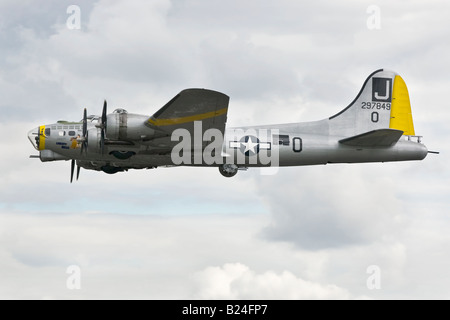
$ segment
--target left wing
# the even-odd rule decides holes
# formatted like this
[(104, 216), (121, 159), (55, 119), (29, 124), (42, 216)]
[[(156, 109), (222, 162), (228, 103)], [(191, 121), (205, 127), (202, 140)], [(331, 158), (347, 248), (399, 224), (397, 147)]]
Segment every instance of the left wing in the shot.
[[(175, 145), (171, 140), (171, 136), (174, 131), (178, 129), (185, 129), (190, 133), (192, 138), (201, 136), (201, 140), (205, 132), (209, 129), (217, 129), (224, 135), (226, 121), (229, 101), (229, 97), (222, 93), (205, 89), (187, 89), (182, 91), (171, 100), (147, 120), (147, 125), (159, 132), (165, 132), (167, 137), (157, 138), (153, 141), (155, 145)], [(203, 149), (208, 142), (203, 142)]]

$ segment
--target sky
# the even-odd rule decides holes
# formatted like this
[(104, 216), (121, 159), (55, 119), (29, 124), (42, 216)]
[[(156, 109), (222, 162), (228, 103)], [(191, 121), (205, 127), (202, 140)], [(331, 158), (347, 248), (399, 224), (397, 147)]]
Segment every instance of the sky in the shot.
[[(417, 1), (264, 1), (173, 0), (25, 1), (0, 0), (0, 123), (7, 139), (1, 140), (0, 229), (0, 299), (408, 299), (450, 299), (450, 195), (448, 162), (450, 113), (446, 97), (450, 83), (450, 21), (450, 4), (445, 0)], [(352, 102), (368, 75), (381, 67), (398, 72), (408, 85), (416, 131), (430, 150), (441, 152), (416, 162), (362, 164), (279, 168), (274, 175), (263, 175), (259, 169), (242, 170), (232, 179), (223, 178), (215, 168), (165, 168), (131, 171), (114, 175), (82, 170), (79, 181), (70, 185), (70, 162), (43, 163), (28, 156), (36, 153), (26, 136), (30, 129), (59, 120), (80, 120), (85, 106), (91, 114), (100, 114), (104, 98), (111, 108), (125, 108), (134, 113), (151, 115), (184, 88), (208, 88), (230, 95), (227, 126), (261, 125), (319, 120), (335, 114)]]

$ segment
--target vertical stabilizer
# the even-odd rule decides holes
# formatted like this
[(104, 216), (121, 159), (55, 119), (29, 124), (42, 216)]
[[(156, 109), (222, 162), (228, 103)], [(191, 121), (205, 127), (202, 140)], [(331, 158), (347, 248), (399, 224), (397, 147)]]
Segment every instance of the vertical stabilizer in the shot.
[(362, 88), (350, 105), (337, 114), (329, 118), (329, 129), (331, 135), (346, 136), (354, 136), (381, 129), (392, 129), (403, 131), (403, 135), (415, 135), (408, 92), (405, 82), (397, 73), (387, 70), (380, 69), (372, 73), (365, 81)]

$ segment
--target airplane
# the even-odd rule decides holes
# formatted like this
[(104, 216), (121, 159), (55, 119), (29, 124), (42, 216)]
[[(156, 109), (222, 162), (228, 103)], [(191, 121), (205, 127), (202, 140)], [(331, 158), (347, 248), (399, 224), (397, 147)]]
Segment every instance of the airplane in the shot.
[(106, 99), (100, 116), (88, 116), (84, 108), (83, 119), (75, 122), (63, 121), (37, 127), (28, 132), (28, 138), (39, 154), (30, 156), (43, 162), (71, 160), (70, 182), (72, 183), (76, 165), (78, 181), (81, 168), (113, 174), (131, 169), (153, 169), (159, 167), (188, 166), (217, 167), (224, 177), (233, 177), (240, 170), (256, 167), (273, 167), (319, 165), (338, 163), (357, 163), (423, 160), (430, 152), (422, 142), (422, 137), (415, 134), (408, 89), (402, 77), (394, 71), (379, 69), (369, 75), (355, 99), (346, 107), (329, 118), (317, 121), (246, 127), (226, 127), (229, 97), (217, 91), (196, 88), (183, 90), (151, 116), (129, 113), (123, 109), (117, 109), (108, 115)]

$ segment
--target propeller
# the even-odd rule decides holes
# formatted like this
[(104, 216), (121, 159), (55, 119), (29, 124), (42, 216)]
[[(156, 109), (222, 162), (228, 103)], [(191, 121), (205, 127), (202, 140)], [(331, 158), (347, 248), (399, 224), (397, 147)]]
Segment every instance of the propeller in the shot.
[(101, 135), (100, 146), (102, 154), (104, 153), (105, 138), (106, 134), (107, 124), (107, 103), (105, 99), (104, 101), (101, 119), (101, 124), (98, 126), (101, 130)]
[(75, 159), (72, 159), (71, 162), (71, 176), (70, 180), (71, 184), (73, 182), (73, 178), (75, 163)]
[(87, 152), (88, 144), (88, 139), (87, 120), (87, 110), (85, 107), (83, 116), (82, 135), (83, 135), (80, 140), (81, 140), (82, 145), (81, 146), (81, 153), (83, 153), (83, 151)]
[[(71, 176), (70, 180), (71, 184), (73, 182), (73, 178), (75, 166), (76, 162), (75, 159), (72, 159), (71, 162)], [(76, 179), (78, 182), (81, 167), (78, 165), (77, 164), (77, 170)]]
[[(101, 133), (100, 146), (102, 154), (104, 153), (105, 138), (106, 134), (107, 122), (107, 103), (105, 99), (103, 106), (102, 116), (101, 117), (100, 122), (96, 127), (101, 129)], [(87, 154), (88, 144), (88, 139), (87, 118), (87, 109), (85, 108), (84, 110), (82, 124), (82, 136), (78, 140), (81, 144), (81, 155), (84, 150)], [(75, 169), (76, 162), (75, 159), (72, 159), (71, 164), (71, 176), (70, 181), (73, 182), (73, 178)], [(77, 165), (77, 169), (76, 180), (78, 180), (80, 172), (80, 166)]]
[(78, 182), (81, 167), (79, 166), (77, 166), (77, 174), (76, 179)]
[(104, 101), (102, 115), (100, 119), (98, 124), (95, 126), (100, 129), (101, 129), (101, 133), (100, 144), (101, 153), (104, 154), (105, 139), (106, 135), (107, 123), (107, 103), (105, 99)]

